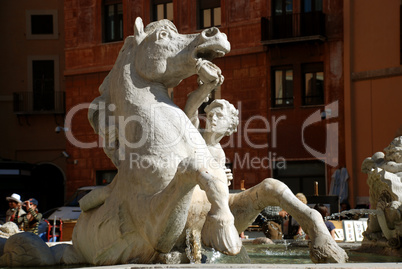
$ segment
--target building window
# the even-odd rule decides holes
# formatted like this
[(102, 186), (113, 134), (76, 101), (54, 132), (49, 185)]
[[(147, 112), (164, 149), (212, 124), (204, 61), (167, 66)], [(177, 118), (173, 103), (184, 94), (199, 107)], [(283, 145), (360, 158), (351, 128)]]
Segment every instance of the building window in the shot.
[(26, 30), (27, 36), (26, 34), (27, 39), (58, 39), (58, 21), (57, 10), (26, 10)]
[(154, 21), (165, 19), (169, 19), (167, 20), (173, 21), (174, 18), (173, 13), (173, 1), (171, 0), (154, 0), (152, 3), (152, 16)]
[(59, 60), (58, 56), (51, 56), (29, 56), (27, 60), (28, 76), (28, 91), (15, 92), (13, 93), (14, 113), (19, 114), (65, 114), (65, 93), (60, 91), (59, 78)]
[(53, 16), (51, 15), (31, 15), (31, 32), (33, 35), (44, 34), (53, 34)]
[(306, 13), (308, 12), (312, 12), (321, 11), (323, 10), (323, 1), (321, 0), (303, 0), (302, 3), (302, 11)]
[(199, 28), (202, 29), (214, 26), (221, 26), (221, 4), (220, 0), (199, 0), (198, 2), (199, 18)]
[(324, 104), (324, 80), (323, 63), (318, 63), (316, 64), (309, 64), (302, 66), (303, 96), (303, 105), (319, 105)]
[(199, 128), (201, 129), (205, 129), (206, 127), (206, 115), (205, 108), (209, 105), (215, 100), (217, 99), (221, 99), (221, 86), (217, 86), (209, 95), (209, 97), (207, 102), (203, 102), (198, 109), (199, 124)]
[(293, 94), (293, 70), (289, 67), (282, 67), (278, 68), (274, 68), (272, 74), (272, 106), (274, 107), (293, 106), (294, 97)]
[(122, 0), (104, 0), (104, 42), (112, 42), (119, 41), (123, 40), (123, 7)]
[(275, 0), (273, 1), (274, 9), (274, 15), (278, 15), (291, 14), (293, 13), (293, 0)]
[(169, 97), (173, 102), (174, 98), (174, 88), (168, 88), (168, 95)]
[(34, 111), (45, 111), (54, 110), (54, 100), (55, 94), (54, 87), (55, 83), (54, 74), (54, 60), (36, 60), (32, 62), (32, 76), (33, 102), (33, 107)]
[(198, 114), (201, 115), (206, 115), (205, 108), (215, 100), (221, 98), (221, 86), (219, 86), (215, 88), (210, 94), (207, 102), (202, 103), (198, 110)]
[(272, 22), (272, 35), (277, 39), (293, 37), (293, 0), (274, 0), (272, 2), (273, 8), (272, 6), (273, 11)]
[(116, 175), (117, 175), (117, 170), (100, 170), (96, 171), (96, 185), (107, 185), (111, 183)]

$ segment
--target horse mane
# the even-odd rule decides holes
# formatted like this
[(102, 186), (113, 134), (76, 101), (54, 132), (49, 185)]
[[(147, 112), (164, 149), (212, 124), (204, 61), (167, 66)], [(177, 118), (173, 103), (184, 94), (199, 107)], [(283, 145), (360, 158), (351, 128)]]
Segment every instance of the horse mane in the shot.
[[(127, 91), (132, 83), (130, 76), (132, 74), (125, 74), (123, 69), (127, 67), (127, 63), (130, 67), (133, 62), (134, 56), (134, 36), (130, 36), (126, 38), (123, 46), (120, 51), (117, 59), (112, 69), (99, 87), (100, 96), (99, 96), (93, 100), (89, 107), (88, 114), (88, 119), (96, 134), (100, 135), (103, 139), (103, 147), (106, 154), (112, 161), (116, 167), (120, 164), (119, 151), (119, 140), (118, 133), (119, 129), (118, 122), (110, 123), (108, 119), (109, 117), (114, 115), (114, 109), (116, 105), (113, 101), (113, 94), (117, 91)], [(116, 89), (117, 84), (121, 84), (117, 87)]]
[(134, 72), (135, 52), (137, 47), (142, 41), (144, 39), (155, 31), (160, 28), (168, 27), (177, 32), (177, 29), (171, 21), (167, 20), (160, 20), (149, 24), (145, 27), (142, 39), (138, 41), (136, 32), (132, 35), (126, 38), (113, 67), (102, 83), (99, 88), (100, 96), (93, 100), (89, 107), (88, 114), (88, 119), (96, 134), (100, 135), (103, 139), (104, 143), (103, 147), (106, 154), (112, 161), (116, 167), (120, 164), (119, 151), (120, 146), (118, 136), (119, 127), (117, 121), (112, 125), (107, 119), (114, 114), (113, 109), (111, 109), (117, 100), (113, 100), (113, 95), (118, 91), (128, 92), (130, 88), (135, 88), (132, 78), (132, 72)]

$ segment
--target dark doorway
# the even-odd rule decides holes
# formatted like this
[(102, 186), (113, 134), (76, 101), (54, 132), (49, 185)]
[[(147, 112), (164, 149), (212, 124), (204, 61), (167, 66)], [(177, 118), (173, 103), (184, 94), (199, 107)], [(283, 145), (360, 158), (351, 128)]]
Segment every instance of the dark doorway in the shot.
[(306, 195), (313, 195), (315, 188), (315, 182), (318, 182), (318, 195), (326, 195), (325, 165), (322, 161), (290, 161), (286, 162), (286, 169), (274, 169), (274, 178), (278, 179), (286, 184), (291, 190), (295, 194), (300, 192)]
[(32, 194), (28, 194), (28, 196), (33, 195), (37, 196), (35, 197), (39, 202), (39, 209), (42, 213), (50, 209), (64, 205), (65, 185), (64, 180), (64, 176), (61, 170), (56, 166), (52, 164), (48, 163), (44, 163), (36, 166), (32, 173), (33, 177), (36, 182), (35, 187), (32, 191)]

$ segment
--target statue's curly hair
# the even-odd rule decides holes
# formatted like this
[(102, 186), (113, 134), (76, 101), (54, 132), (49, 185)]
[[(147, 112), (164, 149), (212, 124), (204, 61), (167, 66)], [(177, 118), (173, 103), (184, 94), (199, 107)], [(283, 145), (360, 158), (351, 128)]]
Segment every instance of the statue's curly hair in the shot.
[(233, 105), (226, 100), (224, 99), (217, 99), (212, 102), (212, 103), (205, 107), (204, 111), (208, 114), (212, 109), (216, 107), (220, 107), (224, 110), (226, 111), (229, 116), (231, 121), (231, 125), (230, 126), (225, 134), (227, 136), (231, 135), (232, 133), (237, 131), (237, 127), (239, 123), (239, 117), (238, 119), (239, 112)]

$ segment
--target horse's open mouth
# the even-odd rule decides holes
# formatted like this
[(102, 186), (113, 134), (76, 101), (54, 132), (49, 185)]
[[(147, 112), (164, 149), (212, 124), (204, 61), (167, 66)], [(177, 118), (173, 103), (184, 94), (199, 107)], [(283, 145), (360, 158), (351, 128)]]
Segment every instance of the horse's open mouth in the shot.
[(205, 83), (212, 82), (216, 80), (220, 80), (223, 78), (221, 72), (220, 68), (211, 62), (215, 58), (223, 57), (226, 53), (230, 52), (230, 43), (228, 42), (225, 34), (221, 34), (217, 28), (213, 28), (203, 31), (200, 35), (201, 39), (197, 42), (200, 42), (194, 49), (192, 56), (196, 61), (196, 72), (201, 80)]
[(201, 59), (209, 61), (211, 61), (214, 59), (219, 57), (223, 57), (226, 53), (222, 50), (216, 49), (218, 50), (212, 50), (207, 48), (205, 49), (201, 49), (196, 52), (195, 58), (197, 59)]
[(194, 54), (194, 58), (196, 59), (196, 71), (201, 81), (205, 82), (203, 83), (211, 82), (221, 77), (221, 72), (220, 68), (211, 62), (214, 58), (223, 57), (226, 53), (225, 49), (222, 49), (207, 47), (204, 48), (198, 48)]

